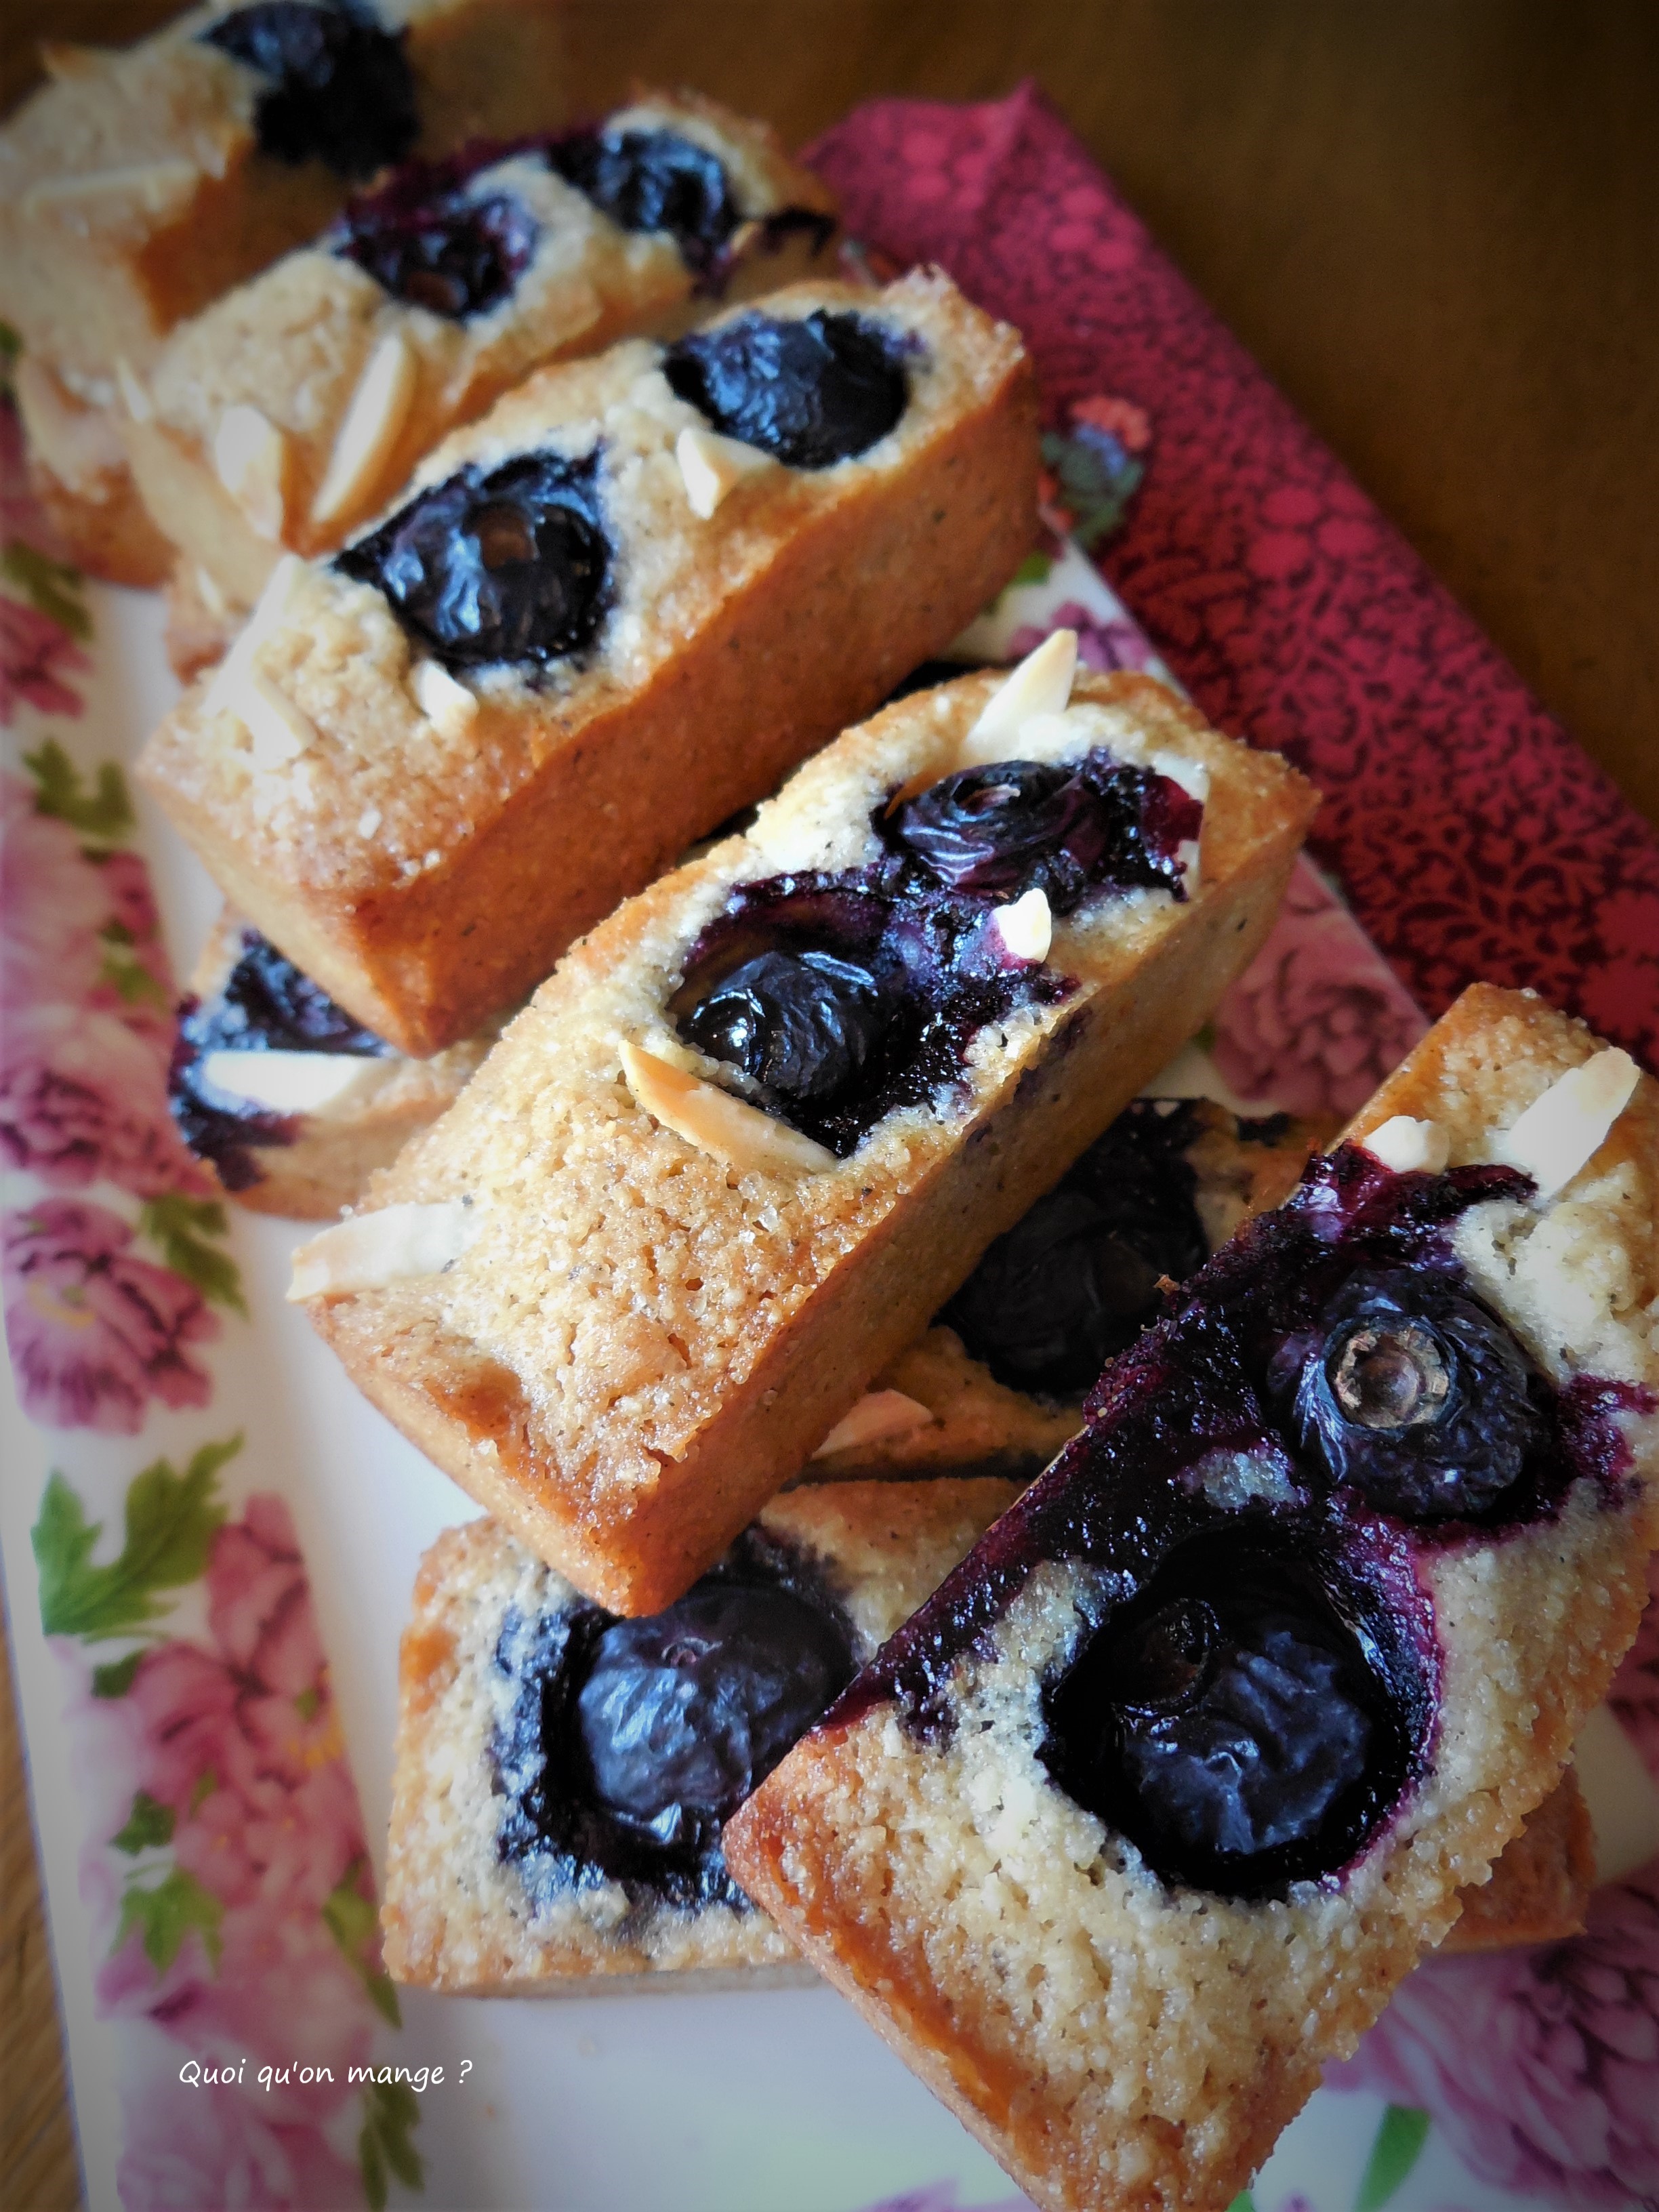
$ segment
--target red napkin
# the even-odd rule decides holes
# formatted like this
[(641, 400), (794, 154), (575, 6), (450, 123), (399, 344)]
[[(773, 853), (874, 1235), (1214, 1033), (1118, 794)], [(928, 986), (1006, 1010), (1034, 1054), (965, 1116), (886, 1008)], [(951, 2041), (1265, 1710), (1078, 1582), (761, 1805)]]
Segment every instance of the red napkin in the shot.
[(1531, 986), (1659, 1066), (1659, 840), (1549, 714), (1179, 274), (1042, 95), (1029, 85), (1002, 101), (968, 106), (889, 100), (863, 106), (817, 142), (808, 158), (842, 197), (850, 230), (904, 262), (937, 261), (980, 303), (1022, 328), (1037, 365), (1050, 419), (1066, 428), (1075, 404), (1103, 392), (1145, 409), (1152, 424), (1147, 472), (1101, 566), (1212, 720), (1294, 759), (1326, 794), (1312, 847), (1340, 880), (1364, 926), (1425, 1008), (1437, 1014), (1471, 979)]

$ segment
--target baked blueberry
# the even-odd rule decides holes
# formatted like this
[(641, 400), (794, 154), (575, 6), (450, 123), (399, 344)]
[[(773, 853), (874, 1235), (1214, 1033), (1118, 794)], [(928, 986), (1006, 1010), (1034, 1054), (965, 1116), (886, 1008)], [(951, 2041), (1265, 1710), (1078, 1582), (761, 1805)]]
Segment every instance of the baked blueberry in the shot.
[(889, 1111), (926, 1101), (960, 1079), (968, 1045), (975, 1030), (1024, 1004), (1056, 1002), (1073, 987), (1048, 968), (1011, 959), (988, 919), (986, 902), (910, 883), (889, 887), (891, 863), (870, 868), (783, 876), (741, 885), (688, 953), (685, 981), (668, 1007), (687, 1042), (742, 1068), (765, 1086), (766, 1109), (844, 1158)]
[(623, 1620), (589, 1603), (533, 1619), (511, 1614), (497, 1644), (496, 1668), (514, 1686), (510, 1708), (495, 1730), (491, 1750), (504, 1808), (497, 1838), (501, 1858), (516, 1862), (532, 1892), (617, 1880), (635, 1897), (684, 1905), (717, 1902), (746, 1911), (749, 1903), (726, 1873), (720, 1849), (720, 1823), (808, 1728), (854, 1673), (852, 1632), (807, 1561), (754, 1528), (683, 1598), (658, 1615)]
[(896, 425), (906, 407), (908, 383), (896, 346), (886, 332), (857, 314), (817, 311), (800, 319), (778, 319), (754, 311), (709, 331), (691, 334), (669, 349), (663, 370), (674, 393), (697, 408), (717, 431), (761, 449), (790, 466), (817, 471), (867, 451)]
[(1296, 1386), (1295, 1419), (1303, 1448), (1322, 1458), (1333, 1478), (1382, 1510), (1419, 1520), (1476, 1517), (1497, 1506), (1521, 1480), (1528, 1458), (1549, 1440), (1540, 1379), (1514, 1336), (1488, 1310), (1431, 1270), (1364, 1269), (1352, 1277), (1325, 1310), (1322, 1331), (1302, 1363)]
[(1059, 765), (1016, 760), (955, 771), (896, 808), (878, 809), (873, 823), (886, 843), (921, 865), (933, 881), (982, 896), (1008, 899), (1041, 887), (1054, 913), (1070, 913), (1092, 885), (1165, 888), (1182, 898), (1179, 844), (1199, 835), (1201, 806), (1170, 780), (1097, 750), (1077, 764)]
[(383, 187), (351, 201), (324, 241), (331, 252), (364, 269), (388, 295), (453, 320), (465, 320), (487, 312), (509, 296), (536, 250), (539, 228), (523, 204), (508, 192), (471, 199), (463, 188), (470, 175), (504, 157), (504, 149), (488, 146), (442, 163), (408, 163)]
[(665, 232), (672, 236), (688, 265), (701, 270), (711, 267), (738, 223), (739, 216), (725, 167), (714, 154), (671, 131), (660, 131), (572, 134), (555, 142), (548, 150), (549, 165), (623, 228), (634, 232)]
[(404, 48), (404, 35), (382, 29), (363, 0), (258, 0), (259, 3), (231, 11), (200, 34), (204, 40), (258, 71), (270, 83), (256, 105), (255, 126), (261, 150), (292, 165), (316, 157), (344, 178), (365, 178), (409, 153), (419, 131), (415, 82)]
[(993, 1243), (969, 1279), (939, 1315), (1000, 1381), (1012, 1388), (1059, 1396), (1079, 1395), (1093, 1383), (1107, 1360), (1127, 1347), (1160, 1310), (1162, 1279), (1180, 1280), (1203, 1261), (1206, 1244), (1194, 1202), (1196, 1179), (1181, 1149), (1191, 1136), (1190, 1116), (1180, 1109), (1165, 1114), (1154, 1101), (1137, 1101), (1012, 1231)]
[(826, 951), (810, 950), (764, 951), (734, 969), (688, 1012), (680, 1023), (681, 1036), (700, 1049), (737, 1067), (781, 1097), (794, 1101), (828, 1099), (846, 1090), (864, 1069), (885, 1024), (881, 990), (868, 969)]
[(340, 570), (382, 591), (407, 630), (433, 656), (452, 669), (501, 662), (544, 665), (592, 643), (609, 605), (611, 550), (603, 526), (596, 453), (576, 459), (546, 452), (519, 456), (487, 472), (471, 465), (417, 496), (381, 527), (335, 556)]
[(1231, 1894), (1255, 1894), (1334, 1870), (1349, 1859), (1404, 1777), (1406, 1729), (1377, 1656), (1308, 1565), (1228, 1546), (1204, 1547), (1194, 1561), (1175, 1553), (1145, 1595), (1104, 1624), (1046, 1696), (1045, 1761), (1067, 1794), (1123, 1829), (1159, 1874)]
[(601, 1635), (578, 1700), (580, 1729), (597, 1798), (614, 1811), (653, 1826), (667, 1839), (682, 1824), (681, 1808), (724, 1815), (750, 1794), (844, 1685), (852, 1668), (845, 1638), (828, 1616), (780, 1587), (715, 1586), (696, 1590), (656, 1617), (617, 1622)]

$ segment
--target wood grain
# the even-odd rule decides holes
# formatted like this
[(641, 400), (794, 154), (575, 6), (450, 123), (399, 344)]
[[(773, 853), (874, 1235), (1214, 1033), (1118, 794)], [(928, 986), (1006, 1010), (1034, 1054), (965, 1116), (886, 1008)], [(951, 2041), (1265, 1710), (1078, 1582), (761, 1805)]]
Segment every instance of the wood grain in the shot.
[[(1567, 8), (1556, 0), (1395, 0), (1385, 9), (1296, 0), (572, 0), (567, 10), (573, 104), (593, 111), (624, 94), (630, 78), (689, 82), (775, 121), (793, 143), (808, 137), (859, 100), (884, 93), (979, 100), (1036, 76), (1204, 293), (1539, 692), (1652, 820), (1659, 814), (1659, 9), (1638, 4)], [(93, 41), (131, 36), (171, 11), (165, 0), (10, 0), (0, 55), (0, 103), (28, 83), (35, 36)], [(20, 2048), (43, 2069), (56, 2045), (48, 1978), (34, 1975)], [(15, 1752), (0, 1766), (9, 1824), (20, 1802)], [(70, 2203), (70, 2195), (0, 2196), (7, 2203)]]

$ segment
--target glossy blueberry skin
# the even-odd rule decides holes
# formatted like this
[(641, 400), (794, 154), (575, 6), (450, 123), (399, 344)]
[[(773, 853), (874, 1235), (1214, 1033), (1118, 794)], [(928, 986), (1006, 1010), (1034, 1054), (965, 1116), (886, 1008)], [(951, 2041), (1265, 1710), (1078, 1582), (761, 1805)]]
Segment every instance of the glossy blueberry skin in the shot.
[(663, 372), (676, 395), (697, 408), (715, 430), (767, 453), (789, 466), (817, 471), (866, 452), (896, 427), (908, 404), (908, 381), (896, 345), (885, 331), (858, 315), (819, 310), (800, 319), (776, 319), (755, 311), (709, 331), (691, 334), (668, 349)]
[[(1294, 1420), (1303, 1449), (1322, 1463), (1335, 1483), (1352, 1487), (1376, 1509), (1419, 1521), (1478, 1518), (1500, 1506), (1549, 1438), (1541, 1378), (1509, 1330), (1490, 1310), (1439, 1274), (1401, 1269), (1360, 1269), (1325, 1307), (1320, 1329), (1302, 1359), (1295, 1386)], [(1360, 1333), (1389, 1340), (1391, 1328), (1395, 1342), (1418, 1337), (1446, 1386), (1443, 1396), (1407, 1425), (1385, 1429), (1348, 1416), (1335, 1388), (1345, 1350)]]
[(543, 665), (591, 645), (609, 608), (611, 550), (605, 530), (598, 481), (599, 454), (574, 460), (553, 453), (519, 456), (487, 473), (471, 466), (417, 496), (380, 528), (335, 556), (338, 569), (380, 590), (419, 647), (452, 670), (505, 662)]
[(598, 1883), (620, 1883), (632, 1903), (753, 1909), (726, 1872), (720, 1845), (722, 1818), (798, 1738), (854, 1672), (852, 1629), (810, 1563), (754, 1527), (675, 1607), (644, 1620), (623, 1621), (588, 1604), (532, 1619), (510, 1614), (498, 1643), (495, 1665), (511, 1689), (510, 1708), (492, 1737), (491, 1755), (502, 1806), (496, 1848), (537, 1900)]
[[(689, 1043), (753, 1070), (769, 1060), (801, 1089), (768, 1089), (765, 1109), (845, 1158), (888, 1112), (933, 1098), (960, 1079), (968, 1043), (977, 1029), (1021, 1005), (1058, 1003), (1075, 987), (1047, 968), (1009, 957), (982, 902), (906, 881), (889, 865), (869, 869), (801, 873), (742, 884), (687, 953), (684, 982), (667, 1009)], [(764, 977), (817, 967), (817, 981), (791, 994), (787, 1007), (770, 993), (729, 992), (744, 966), (766, 957)]]
[(328, 0), (325, 5), (304, 4), (302, 0), (260, 0), (221, 18), (200, 35), (204, 41), (258, 70), (270, 83), (256, 105), (255, 126), (261, 151), (292, 165), (319, 158), (343, 179), (364, 179), (407, 155), (419, 133), (415, 81), (404, 50), (404, 35), (380, 28), (371, 9), (355, 0)]
[(474, 199), (463, 188), (471, 174), (507, 157), (513, 148), (475, 143), (444, 162), (409, 162), (376, 191), (354, 198), (322, 241), (328, 250), (362, 268), (390, 295), (453, 321), (465, 321), (489, 312), (510, 295), (536, 250), (539, 228), (521, 201), (504, 191)]
[(1265, 1894), (1343, 1862), (1402, 1783), (1410, 1757), (1386, 1670), (1362, 1618), (1346, 1617), (1328, 1577), (1290, 1551), (1255, 1550), (1241, 1533), (1228, 1543), (1204, 1542), (1166, 1559), (1148, 1590), (1089, 1641), (1046, 1695), (1044, 1760), (1066, 1792), (1122, 1830), (1161, 1874), (1232, 1895)]
[(582, 192), (619, 227), (635, 233), (665, 232), (672, 236), (688, 265), (702, 270), (713, 265), (740, 219), (725, 167), (713, 153), (672, 132), (633, 131), (619, 133), (574, 133), (552, 143), (548, 152), (549, 166)]
[(1070, 914), (1092, 886), (1166, 888), (1177, 901), (1186, 896), (1177, 850), (1182, 840), (1197, 837), (1201, 823), (1200, 805), (1170, 780), (1097, 750), (1076, 764), (1059, 765), (1015, 760), (953, 772), (899, 806), (878, 809), (872, 823), (885, 843), (918, 866), (930, 879), (957, 890), (1006, 902), (1040, 887), (1055, 914)]
[(811, 950), (763, 951), (729, 973), (680, 1019), (680, 1034), (697, 1048), (739, 1068), (777, 1097), (796, 1103), (833, 1098), (854, 1082), (870, 1059), (885, 1026), (886, 1012), (879, 987), (869, 969), (826, 951)]
[(681, 1809), (725, 1816), (748, 1796), (847, 1682), (849, 1669), (845, 1636), (823, 1613), (783, 1589), (719, 1585), (695, 1591), (656, 1617), (617, 1622), (601, 1635), (577, 1701), (580, 1734), (598, 1801), (613, 1811), (651, 1825), (666, 1839), (682, 1826)]
[(1180, 1281), (1203, 1261), (1206, 1247), (1194, 1200), (1196, 1179), (1182, 1152), (1194, 1134), (1190, 1114), (1144, 1099), (1134, 1103), (1052, 1190), (1036, 1201), (1013, 1229), (991, 1245), (969, 1278), (939, 1315), (1007, 1387), (1064, 1398), (1079, 1396), (1093, 1383), (1108, 1359), (1127, 1347), (1161, 1310), (1160, 1279)]

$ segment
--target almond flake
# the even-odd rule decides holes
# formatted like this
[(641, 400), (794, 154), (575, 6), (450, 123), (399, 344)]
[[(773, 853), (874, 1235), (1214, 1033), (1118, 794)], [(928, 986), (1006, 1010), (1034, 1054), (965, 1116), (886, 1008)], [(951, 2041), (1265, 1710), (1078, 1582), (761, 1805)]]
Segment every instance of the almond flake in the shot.
[(432, 1204), (404, 1203), (349, 1217), (327, 1229), (295, 1252), (288, 1300), (297, 1304), (316, 1297), (340, 1297), (384, 1287), (393, 1282), (439, 1273), (463, 1255), (479, 1227), (475, 1211), (464, 1198)]
[(1187, 893), (1190, 896), (1196, 893), (1200, 887), (1201, 870), (1201, 846), (1200, 841), (1194, 839), (1183, 839), (1177, 842), (1175, 857)]
[(1446, 1130), (1436, 1121), (1395, 1115), (1358, 1140), (1361, 1147), (1382, 1165), (1397, 1173), (1425, 1172), (1437, 1175), (1444, 1171), (1449, 1161), (1449, 1140)]
[(362, 1089), (384, 1070), (385, 1062), (362, 1055), (290, 1050), (220, 1049), (204, 1054), (198, 1066), (199, 1079), (214, 1090), (283, 1115), (310, 1115), (343, 1101), (350, 1093)]
[(200, 174), (195, 164), (179, 157), (148, 163), (123, 165), (105, 169), (40, 179), (25, 191), (21, 205), (25, 216), (57, 206), (73, 208), (89, 203), (125, 199), (137, 204), (150, 215), (158, 214), (194, 190)]
[(249, 667), (243, 672), (240, 682), (231, 688), (226, 704), (247, 729), (251, 736), (252, 761), (256, 769), (270, 772), (288, 766), (317, 742), (319, 732), (308, 716), (268, 677)]
[(1021, 960), (1040, 962), (1047, 958), (1052, 943), (1053, 915), (1045, 893), (1041, 887), (1035, 887), (1013, 902), (995, 910), (992, 918), (1010, 956)]
[(933, 1423), (936, 1418), (931, 1409), (898, 1390), (886, 1389), (869, 1393), (860, 1399), (811, 1455), (815, 1462), (844, 1451), (908, 1433)]
[(417, 378), (417, 359), (401, 334), (393, 331), (382, 337), (368, 361), (341, 422), (322, 483), (312, 503), (311, 520), (325, 524), (363, 503), (375, 489), (402, 429), (414, 397)]
[(194, 571), (198, 594), (207, 611), (215, 617), (222, 618), (228, 611), (228, 602), (216, 580), (207, 569), (198, 564)]
[(1493, 1135), (1489, 1148), (1492, 1159), (1531, 1176), (1537, 1185), (1537, 1203), (1547, 1203), (1585, 1166), (1601, 1146), (1635, 1091), (1640, 1073), (1631, 1055), (1615, 1048), (1606, 1048), (1558, 1079), (1508, 1129)]
[(114, 365), (115, 384), (129, 416), (134, 422), (145, 422), (152, 420), (154, 410), (148, 388), (125, 357), (117, 356)]
[(1022, 725), (1035, 716), (1063, 713), (1069, 702), (1078, 656), (1078, 639), (1076, 631), (1065, 628), (1054, 632), (1018, 664), (989, 701), (963, 743), (957, 765), (965, 769), (1015, 757), (1013, 750)]
[(212, 441), (215, 466), (222, 484), (237, 503), (255, 534), (270, 542), (280, 542), (285, 517), (286, 438), (259, 410), (246, 403), (237, 403), (224, 410)]
[(277, 562), (252, 612), (223, 660), (210, 679), (202, 702), (204, 713), (240, 712), (233, 701), (252, 668), (255, 651), (280, 627), (304, 564), (296, 555), (286, 554)]
[(435, 660), (426, 659), (415, 663), (410, 677), (410, 689), (422, 714), (446, 738), (455, 739), (463, 735), (477, 718), (479, 702), (474, 692), (457, 680)]
[(689, 1143), (738, 1171), (793, 1176), (831, 1171), (839, 1164), (832, 1152), (749, 1103), (624, 1040), (620, 1048), (623, 1073), (633, 1097), (640, 1109)]
[(744, 477), (775, 464), (769, 455), (742, 442), (694, 426), (681, 430), (674, 449), (691, 510), (701, 519), (710, 519), (732, 489)]

